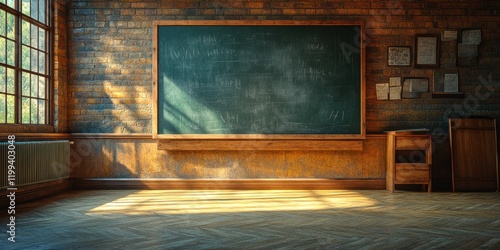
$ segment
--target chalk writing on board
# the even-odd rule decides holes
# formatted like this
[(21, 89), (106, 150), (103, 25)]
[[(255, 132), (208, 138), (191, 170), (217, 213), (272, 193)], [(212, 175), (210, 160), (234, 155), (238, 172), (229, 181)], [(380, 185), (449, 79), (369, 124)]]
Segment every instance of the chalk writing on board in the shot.
[(353, 55), (354, 54), (358, 54), (360, 53), (360, 49), (350, 44), (346, 43), (342, 43), (341, 45), (340, 43), (340, 49), (341, 47), (343, 57), (347, 63), (351, 63), (351, 58)]
[(158, 33), (158, 128), (159, 134), (359, 134), (361, 130), (361, 56), (356, 30), (351, 26), (287, 26), (283, 27), (267, 26), (160, 26)]

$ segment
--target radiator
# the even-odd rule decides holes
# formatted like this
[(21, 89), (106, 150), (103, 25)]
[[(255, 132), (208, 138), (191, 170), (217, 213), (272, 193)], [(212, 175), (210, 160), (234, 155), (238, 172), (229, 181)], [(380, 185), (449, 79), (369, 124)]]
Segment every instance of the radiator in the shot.
[(19, 142), (14, 142), (15, 148), (15, 176), (8, 176), (8, 142), (0, 142), (0, 190), (10, 186), (8, 182), (9, 177), (15, 181), (15, 187), (55, 180), (69, 178), (70, 170), (70, 143), (66, 140), (60, 140), (56, 141), (41, 141)]

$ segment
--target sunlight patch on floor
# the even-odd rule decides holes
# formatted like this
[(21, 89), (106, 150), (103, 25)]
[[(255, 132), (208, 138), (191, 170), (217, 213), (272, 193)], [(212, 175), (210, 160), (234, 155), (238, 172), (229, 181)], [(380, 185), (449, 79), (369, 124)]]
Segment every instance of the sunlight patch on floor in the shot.
[(355, 191), (338, 190), (219, 190), (141, 190), (126, 196), (104, 204), (89, 210), (89, 214), (126, 214), (130, 215), (151, 214), (190, 214), (213, 213), (250, 212), (281, 211), (320, 210), (335, 209), (358, 208), (369, 208), (377, 205), (375, 201)]

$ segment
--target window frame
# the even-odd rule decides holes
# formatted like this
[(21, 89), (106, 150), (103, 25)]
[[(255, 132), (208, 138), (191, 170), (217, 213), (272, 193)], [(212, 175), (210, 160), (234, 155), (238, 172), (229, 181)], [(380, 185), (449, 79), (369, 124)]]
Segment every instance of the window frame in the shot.
[[(54, 101), (54, 11), (54, 0), (46, 0), (46, 11), (45, 16), (46, 24), (39, 21), (23, 13), (21, 8), (22, 0), (17, 0), (15, 3), (15, 9), (6, 4), (0, 3), (0, 10), (13, 15), (15, 19), (15, 47), (16, 49), (14, 66), (5, 63), (2, 67), (14, 69), (15, 94), (15, 102), (14, 123), (0, 123), (0, 132), (22, 132), (49, 133), (54, 132), (54, 114), (55, 110)], [(45, 124), (25, 123), (22, 122), (22, 101), (25, 96), (22, 92), (22, 76), (23, 72), (27, 72), (28, 74), (46, 77), (45, 90), (45, 100), (45, 116), (41, 119), (45, 119)], [(40, 73), (31, 69), (27, 70), (23, 68), (21, 60), (22, 55), (23, 39), (21, 35), (23, 21), (27, 21), (29, 24), (45, 30), (46, 49), (42, 52), (46, 53), (45, 73)], [(40, 97), (29, 96), (29, 100), (40, 100)], [(39, 45), (36, 52), (40, 52)], [(29, 45), (30, 50), (34, 48)], [(36, 66), (40, 66), (39, 61)]]

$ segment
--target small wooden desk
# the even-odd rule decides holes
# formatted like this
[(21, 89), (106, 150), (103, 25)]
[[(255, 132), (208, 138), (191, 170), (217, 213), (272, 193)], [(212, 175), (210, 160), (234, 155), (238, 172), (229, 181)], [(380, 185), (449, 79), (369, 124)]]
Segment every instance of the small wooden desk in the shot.
[(395, 184), (423, 184), (424, 190), (426, 184), (428, 192), (431, 192), (432, 184), (431, 172), (432, 158), (432, 149), (431, 134), (422, 134), (410, 132), (390, 131), (387, 136), (387, 153), (386, 184), (386, 189), (394, 193)]

